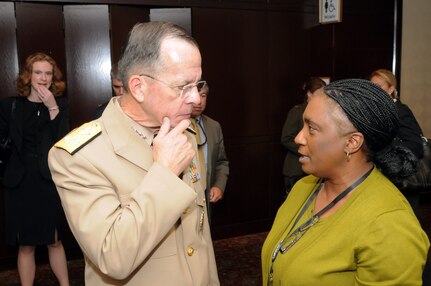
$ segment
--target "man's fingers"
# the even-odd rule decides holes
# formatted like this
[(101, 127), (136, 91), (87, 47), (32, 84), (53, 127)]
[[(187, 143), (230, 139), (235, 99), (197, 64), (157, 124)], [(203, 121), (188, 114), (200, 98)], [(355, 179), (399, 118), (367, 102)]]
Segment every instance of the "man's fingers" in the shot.
[(188, 128), (190, 124), (190, 120), (185, 119), (181, 121), (176, 127), (171, 130), (172, 134), (177, 135), (175, 134), (180, 134), (184, 133), (184, 131)]
[(170, 121), (168, 117), (164, 117), (162, 123), (162, 124), (158, 133), (158, 136), (162, 136), (162, 137), (168, 133), (170, 129)]
[(164, 117), (163, 120), (162, 124), (158, 133), (158, 136), (162, 137), (167, 134), (171, 132), (172, 135), (175, 135), (184, 133), (184, 132), (190, 124), (190, 120), (184, 119), (186, 120), (183, 120), (175, 127), (171, 130), (170, 131), (171, 126), (170, 125), (170, 121), (168, 117)]

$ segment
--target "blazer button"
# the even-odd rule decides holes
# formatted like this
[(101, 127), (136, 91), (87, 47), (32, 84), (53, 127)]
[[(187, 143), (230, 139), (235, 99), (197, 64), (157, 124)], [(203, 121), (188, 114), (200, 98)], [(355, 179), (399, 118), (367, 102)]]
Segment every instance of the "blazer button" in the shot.
[(189, 213), (190, 209), (188, 206), (183, 212), (184, 215)]
[(193, 255), (195, 250), (194, 249), (193, 247), (189, 247), (187, 250), (187, 254), (188, 256), (192, 256)]

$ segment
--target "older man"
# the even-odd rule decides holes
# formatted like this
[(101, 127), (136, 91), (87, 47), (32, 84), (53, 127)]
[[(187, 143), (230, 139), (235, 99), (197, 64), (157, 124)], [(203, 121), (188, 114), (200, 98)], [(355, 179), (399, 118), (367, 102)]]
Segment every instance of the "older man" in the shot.
[(58, 142), (51, 150), (49, 158), (50, 167), (72, 231), (84, 253), (86, 264), (85, 277), (86, 285), (177, 285), (219, 285), (214, 254), (206, 212), (205, 197), (197, 152), (196, 140), (189, 126), (193, 105), (200, 102), (199, 89), (206, 83), (201, 80), (201, 56), (196, 42), (182, 28), (168, 23), (152, 22), (135, 25), (130, 34), (127, 46), (119, 63), (119, 71), (126, 90), (123, 96), (112, 99), (100, 119), (83, 125)]

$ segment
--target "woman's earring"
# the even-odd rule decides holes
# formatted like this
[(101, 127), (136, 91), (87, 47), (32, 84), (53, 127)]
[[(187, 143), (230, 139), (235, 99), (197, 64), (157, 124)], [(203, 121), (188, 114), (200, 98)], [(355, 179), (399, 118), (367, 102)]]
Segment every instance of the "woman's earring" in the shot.
[(346, 154), (346, 161), (349, 162), (351, 158), (351, 156), (350, 152), (347, 151)]

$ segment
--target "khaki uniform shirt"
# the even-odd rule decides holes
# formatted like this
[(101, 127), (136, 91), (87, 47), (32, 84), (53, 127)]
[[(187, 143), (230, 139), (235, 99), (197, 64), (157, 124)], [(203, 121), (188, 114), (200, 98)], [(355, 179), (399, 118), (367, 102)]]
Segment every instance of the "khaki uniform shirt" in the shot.
[[(151, 145), (152, 133), (147, 129), (137, 130), (132, 121), (124, 114), (119, 106), (117, 98), (113, 98), (101, 118), (75, 130), (52, 148), (49, 154), (49, 165), (71, 229), (84, 254), (86, 264), (85, 273), (86, 285), (96, 286), (103, 285), (143, 285), (162, 286), (219, 285), (215, 259), (206, 212), (204, 191), (199, 180), (192, 182), (192, 176), (196, 174), (192, 167), (185, 171), (181, 179), (166, 168), (154, 162)], [(196, 148), (196, 141), (192, 134), (189, 138)], [(194, 164), (199, 164), (195, 156)]]

